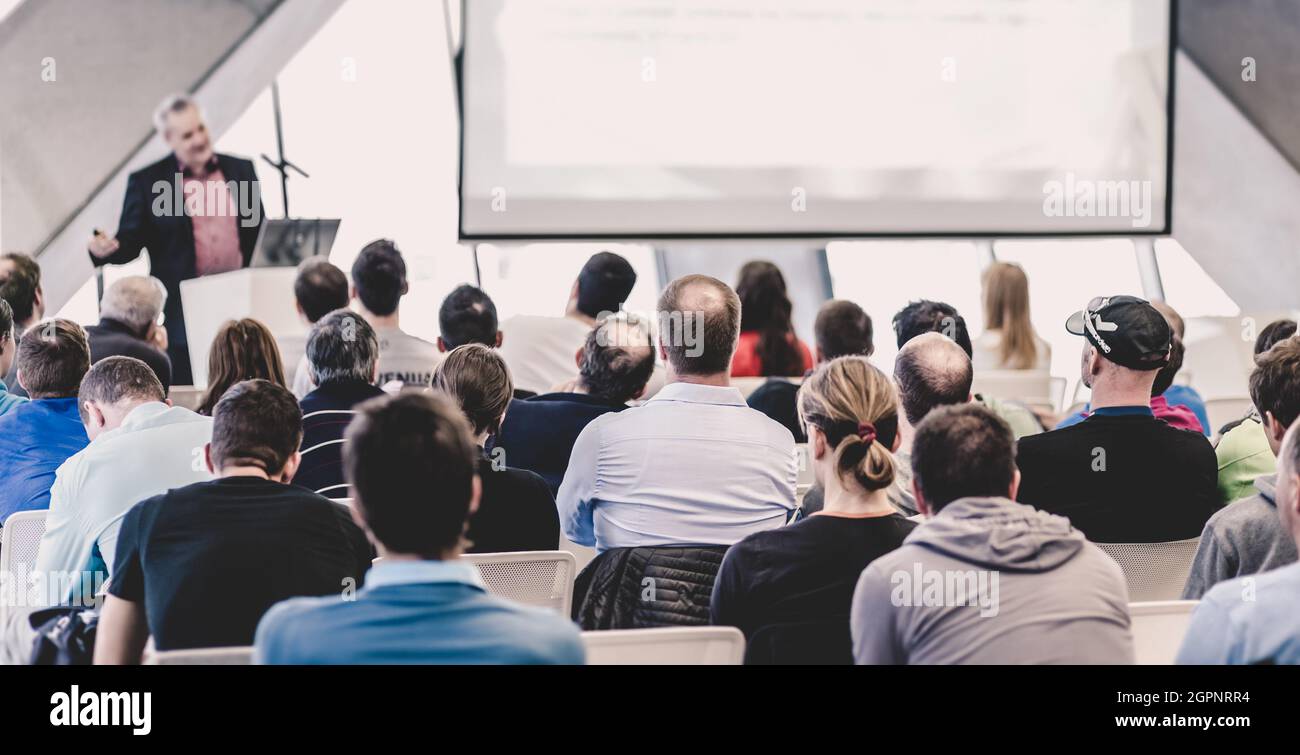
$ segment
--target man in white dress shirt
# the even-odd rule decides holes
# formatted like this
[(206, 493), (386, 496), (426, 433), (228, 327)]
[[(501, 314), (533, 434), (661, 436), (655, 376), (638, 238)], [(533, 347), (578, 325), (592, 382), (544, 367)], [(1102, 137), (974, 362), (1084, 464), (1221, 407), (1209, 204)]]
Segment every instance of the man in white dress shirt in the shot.
[(576, 441), (557, 499), (563, 531), (571, 541), (603, 551), (613, 548), (670, 545), (731, 544), (756, 532), (783, 526), (795, 507), (796, 467), (792, 434), (785, 427), (747, 406), (739, 390), (730, 386), (730, 363), (739, 337), (740, 302), (732, 288), (709, 276), (690, 275), (669, 283), (658, 303), (660, 353), (668, 365), (668, 384), (644, 405), (599, 417), (586, 426)]

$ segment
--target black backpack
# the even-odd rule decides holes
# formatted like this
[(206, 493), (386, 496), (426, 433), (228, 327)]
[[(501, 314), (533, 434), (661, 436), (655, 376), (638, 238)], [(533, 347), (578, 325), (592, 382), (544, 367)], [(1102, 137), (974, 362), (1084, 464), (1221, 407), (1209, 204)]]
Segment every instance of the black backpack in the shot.
[(55, 607), (35, 612), (28, 618), (37, 635), (33, 642), (30, 665), (92, 665), (94, 642), (98, 619), (98, 612), (84, 607)]

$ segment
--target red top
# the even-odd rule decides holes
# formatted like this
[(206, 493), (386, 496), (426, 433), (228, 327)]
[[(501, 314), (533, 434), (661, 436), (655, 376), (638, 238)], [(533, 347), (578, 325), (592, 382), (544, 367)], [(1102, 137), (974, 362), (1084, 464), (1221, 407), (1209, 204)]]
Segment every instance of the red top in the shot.
[[(756, 331), (749, 331), (740, 333), (738, 346), (731, 365), (731, 377), (761, 377), (770, 374), (765, 373), (757, 352), (760, 337), (760, 333)], [(814, 364), (812, 355), (807, 345), (792, 334), (788, 337), (797, 347), (801, 355), (803, 364), (800, 375), (812, 369)]]

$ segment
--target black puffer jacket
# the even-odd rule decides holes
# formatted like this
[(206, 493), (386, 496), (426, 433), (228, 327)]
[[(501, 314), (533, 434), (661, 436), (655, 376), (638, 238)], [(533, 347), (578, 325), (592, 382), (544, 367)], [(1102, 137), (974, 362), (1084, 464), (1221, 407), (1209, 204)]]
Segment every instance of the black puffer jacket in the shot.
[(716, 576), (728, 546), (672, 546), (612, 549), (598, 556), (578, 575), (575, 586), (573, 619), (585, 630), (642, 628), (709, 624), (711, 595)]

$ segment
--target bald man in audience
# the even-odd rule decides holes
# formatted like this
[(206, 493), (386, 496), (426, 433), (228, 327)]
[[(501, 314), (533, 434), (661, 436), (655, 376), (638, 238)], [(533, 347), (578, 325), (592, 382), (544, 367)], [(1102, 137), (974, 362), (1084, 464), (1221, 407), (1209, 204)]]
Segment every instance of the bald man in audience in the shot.
[(644, 405), (595, 418), (578, 437), (557, 499), (563, 531), (571, 541), (603, 551), (616, 548), (674, 545), (730, 545), (751, 534), (785, 525), (794, 510), (796, 471), (793, 437), (788, 429), (747, 406), (741, 392), (730, 385), (730, 365), (740, 332), (740, 302), (734, 290), (715, 278), (691, 274), (669, 283), (658, 301), (659, 351), (668, 364), (668, 384)]

